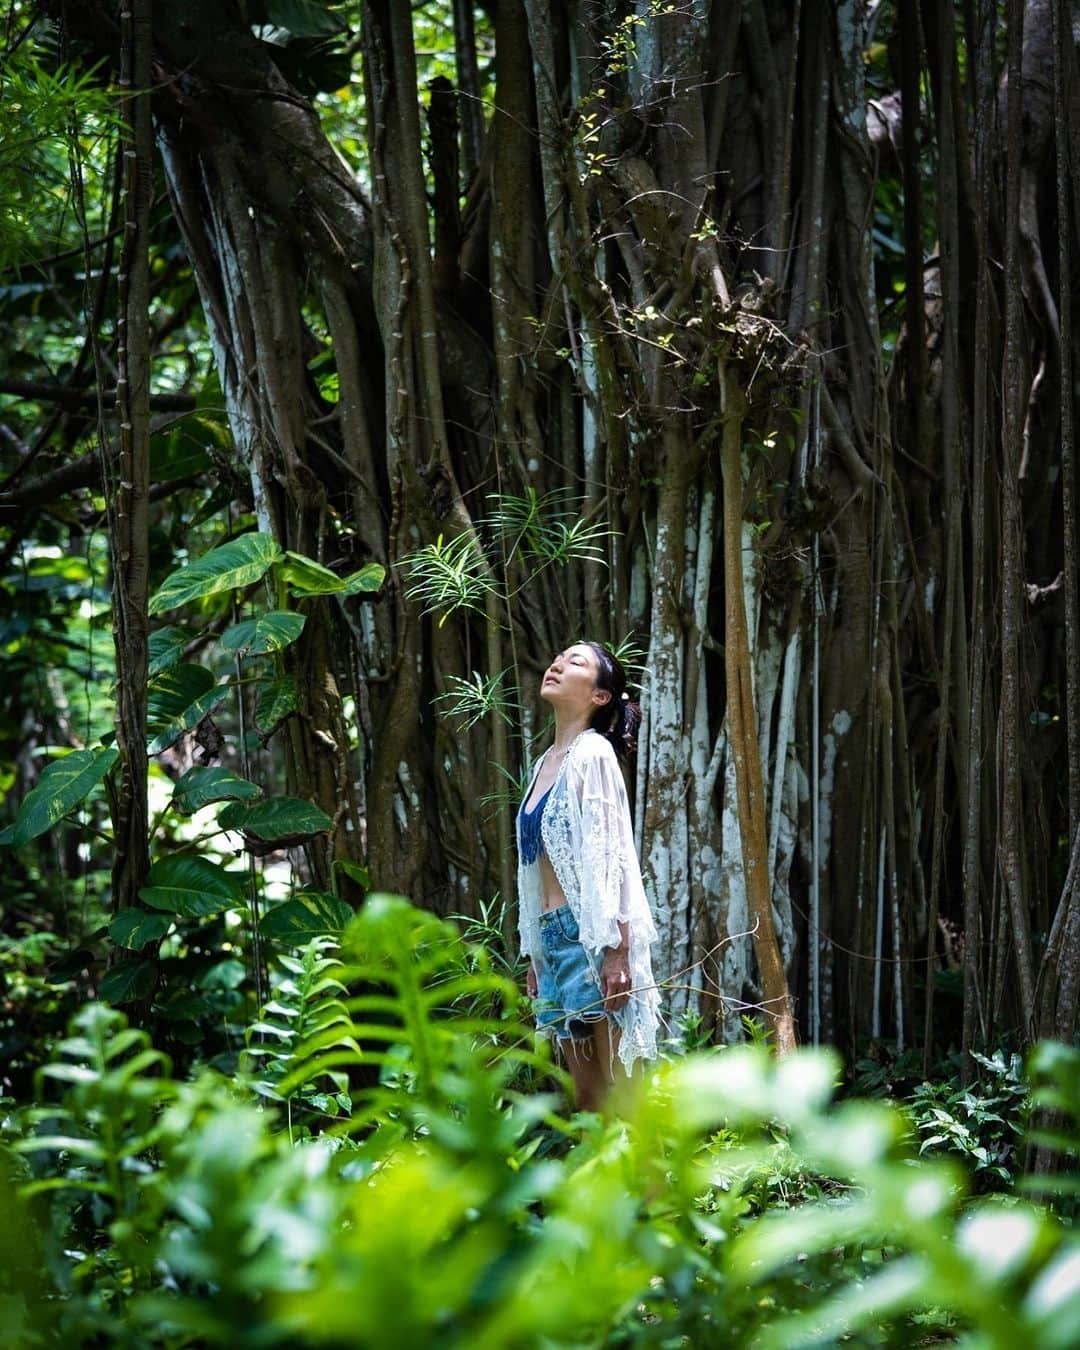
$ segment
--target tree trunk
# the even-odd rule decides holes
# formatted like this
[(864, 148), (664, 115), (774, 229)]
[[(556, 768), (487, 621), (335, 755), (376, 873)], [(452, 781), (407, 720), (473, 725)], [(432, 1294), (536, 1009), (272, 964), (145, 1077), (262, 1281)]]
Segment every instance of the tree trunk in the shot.
[(121, 141), (124, 234), (119, 266), (118, 365), (116, 399), (120, 433), (114, 460), (110, 451), (103, 454), (112, 569), (113, 630), (116, 659), (116, 733), (121, 773), (113, 802), (115, 852), (112, 873), (112, 905), (116, 910), (137, 907), (149, 866), (147, 783), (146, 689), (148, 661), (150, 430), (150, 281), (149, 222), (154, 172), (150, 90), (152, 41), (150, 0), (129, 0), (121, 15), (121, 88), (127, 91)]
[(782, 1055), (796, 1048), (795, 1026), (785, 973), (776, 937), (769, 875), (765, 808), (744, 597), (742, 517), (742, 430), (746, 402), (737, 375), (721, 362), (720, 376), (723, 392), (722, 458), (724, 494), (724, 574), (726, 605), (725, 638), (729, 735), (739, 802), (739, 830), (750, 921), (754, 932), (754, 948), (761, 976), (764, 1012), (772, 1019), (777, 1048)]

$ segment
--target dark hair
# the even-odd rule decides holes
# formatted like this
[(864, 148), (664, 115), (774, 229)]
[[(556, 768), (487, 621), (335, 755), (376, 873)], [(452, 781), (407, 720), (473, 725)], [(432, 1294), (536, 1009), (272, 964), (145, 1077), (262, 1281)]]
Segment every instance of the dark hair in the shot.
[(630, 699), (626, 691), (627, 678), (625, 670), (617, 657), (601, 644), (584, 639), (583, 644), (590, 647), (597, 659), (596, 688), (611, 692), (611, 699), (596, 709), (588, 726), (604, 735), (612, 745), (620, 762), (624, 760), (637, 749), (636, 733), (642, 719), (639, 702)]

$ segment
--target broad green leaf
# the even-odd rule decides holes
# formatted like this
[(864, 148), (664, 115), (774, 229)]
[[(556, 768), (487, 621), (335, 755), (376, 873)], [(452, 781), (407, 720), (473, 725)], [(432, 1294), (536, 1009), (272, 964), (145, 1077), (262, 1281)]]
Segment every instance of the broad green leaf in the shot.
[(210, 967), (195, 979), (195, 985), (200, 989), (208, 991), (236, 990), (247, 977), (247, 970), (243, 963), (234, 957), (230, 957)]
[(335, 38), (305, 37), (294, 37), (283, 46), (276, 45), (272, 48), (274, 61), (279, 70), (298, 91), (307, 96), (344, 89), (348, 86), (352, 72), (352, 63), (348, 51), (338, 49)]
[(344, 579), (344, 593), (350, 595), (362, 592), (375, 592), (380, 589), (385, 579), (386, 571), (385, 567), (378, 563), (372, 562), (367, 564), (356, 572)]
[(220, 640), (222, 647), (230, 651), (241, 651), (246, 649), (249, 655), (259, 655), (281, 650), (297, 639), (304, 628), (306, 616), (290, 611), (283, 610), (268, 612), (257, 617), (234, 624), (223, 633)]
[(349, 904), (329, 893), (312, 890), (303, 891), (269, 911), (260, 922), (260, 930), (265, 936), (294, 945), (301, 945), (314, 937), (340, 934), (354, 915), (354, 909)]
[(254, 714), (255, 724), (268, 731), (274, 728), (284, 718), (298, 710), (298, 688), (295, 678), (287, 676), (258, 685), (259, 695)]
[(156, 984), (156, 964), (148, 959), (132, 957), (123, 959), (111, 966), (102, 979), (98, 989), (100, 999), (110, 1003), (122, 1003), (146, 997), (152, 993)]
[(243, 894), (238, 879), (219, 866), (202, 857), (183, 855), (159, 859), (150, 869), (146, 885), (138, 892), (144, 903), (156, 909), (185, 918), (200, 918), (243, 904)]
[(343, 859), (337, 859), (334, 864), (340, 871), (366, 889), (370, 889), (372, 884), (370, 869), (364, 865)]
[(191, 414), (165, 431), (152, 435), (150, 442), (150, 476), (153, 483), (169, 482), (203, 473), (212, 466), (213, 461), (207, 449), (207, 444), (220, 442), (222, 429), (209, 421)]
[(170, 625), (157, 630), (149, 635), (149, 663), (148, 674), (151, 678), (177, 663), (185, 648), (192, 638), (190, 631), (175, 625)]
[(243, 588), (261, 579), (271, 565), (280, 561), (283, 555), (270, 534), (255, 532), (243, 535), (211, 550), (207, 554), (170, 575), (150, 601), (149, 613), (156, 614), (206, 596), (233, 589)]
[(189, 705), (214, 687), (216, 682), (213, 673), (205, 667), (195, 663), (180, 663), (174, 665), (150, 682), (147, 689), (147, 717), (149, 729), (154, 730), (177, 718)]
[(288, 550), (285, 555), (286, 560), (281, 567), (281, 573), (293, 594), (299, 597), (333, 594), (352, 595), (362, 591), (370, 592), (377, 591), (382, 585), (386, 571), (379, 563), (370, 563), (348, 577), (340, 577), (329, 569), (309, 558)]
[(201, 506), (196, 510), (187, 523), (190, 529), (194, 528), (224, 511), (234, 499), (234, 487), (227, 482), (217, 486), (209, 493)]
[(296, 37), (328, 37), (346, 31), (347, 24), (343, 16), (332, 12), (316, 0), (266, 0), (266, 22), (287, 30)]
[(231, 800), (252, 800), (261, 795), (261, 789), (255, 784), (236, 775), (223, 766), (193, 768), (184, 774), (175, 785), (173, 793), (173, 805), (184, 814), (190, 814), (213, 802)]
[(344, 588), (344, 581), (328, 568), (317, 562), (290, 550), (285, 553), (285, 560), (280, 569), (282, 576), (289, 586), (293, 594), (300, 596), (340, 593)]
[(223, 684), (216, 687), (188, 707), (177, 721), (162, 730), (148, 746), (148, 753), (152, 755), (159, 753), (170, 745), (182, 734), (197, 727), (200, 722), (220, 705), (228, 695), (229, 685)]
[(230, 688), (227, 684), (217, 685), (211, 671), (193, 663), (184, 663), (172, 667), (149, 683), (147, 695), (147, 727), (153, 735), (148, 747), (148, 754), (157, 754), (175, 742), (181, 734), (192, 729), (227, 697)]
[(224, 829), (237, 830), (267, 842), (294, 842), (328, 831), (332, 824), (331, 818), (317, 806), (301, 799), (281, 797), (272, 798), (248, 808), (237, 802), (230, 803), (219, 812), (218, 823)]
[(109, 934), (113, 941), (119, 945), (134, 950), (139, 950), (148, 944), (164, 937), (172, 924), (172, 918), (162, 914), (154, 914), (135, 908), (127, 908), (118, 912), (109, 926)]
[(0, 833), (0, 845), (18, 846), (46, 832), (83, 800), (120, 757), (115, 747), (96, 747), (75, 751), (49, 764), (44, 770), (38, 783), (24, 798), (14, 822)]

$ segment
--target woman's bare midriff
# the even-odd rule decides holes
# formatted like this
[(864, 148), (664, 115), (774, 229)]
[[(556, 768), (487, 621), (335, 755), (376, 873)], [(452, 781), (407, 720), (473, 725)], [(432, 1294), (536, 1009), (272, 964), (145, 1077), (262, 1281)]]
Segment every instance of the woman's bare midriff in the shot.
[(540, 869), (541, 885), (541, 912), (547, 912), (567, 903), (566, 897), (559, 883), (549, 860), (546, 854), (541, 853), (538, 860)]
[[(542, 851), (539, 858), (541, 885), (541, 911), (547, 912), (566, 903), (566, 898), (547, 856)], [(553, 786), (558, 773), (557, 766), (544, 762), (535, 780), (526, 807), (527, 811), (533, 809), (542, 796)]]

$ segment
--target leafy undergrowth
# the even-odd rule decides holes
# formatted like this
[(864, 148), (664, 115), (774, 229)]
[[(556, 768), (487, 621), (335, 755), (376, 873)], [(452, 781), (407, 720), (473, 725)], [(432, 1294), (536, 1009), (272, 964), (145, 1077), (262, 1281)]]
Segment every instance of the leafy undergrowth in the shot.
[[(1050, 1204), (1014, 1195), (974, 1198), (972, 1173), (954, 1157), (918, 1151), (931, 1135), (886, 1101), (834, 1100), (842, 1065), (831, 1051), (802, 1051), (779, 1063), (760, 1045), (691, 1053), (662, 1064), (623, 1094), (617, 1119), (561, 1115), (557, 1073), (535, 1048), (514, 983), (452, 927), (394, 897), (371, 897), (336, 950), (318, 942), (288, 958), (233, 1076), (206, 1070), (186, 1079), (118, 1012), (100, 1002), (83, 1008), (39, 1075), (35, 1103), (10, 1109), (0, 1161), (0, 1340), (6, 1346), (302, 1346), (413, 1347), (918, 1345), (954, 1341), (967, 1346), (1061, 1350), (1080, 1339), (1080, 1242)], [(1063, 1046), (1040, 1046), (1030, 1067), (1034, 1091), (1057, 1113), (1050, 1143), (1067, 1154), (1055, 1188), (1068, 1191), (1080, 1097), (1080, 1056)]]

